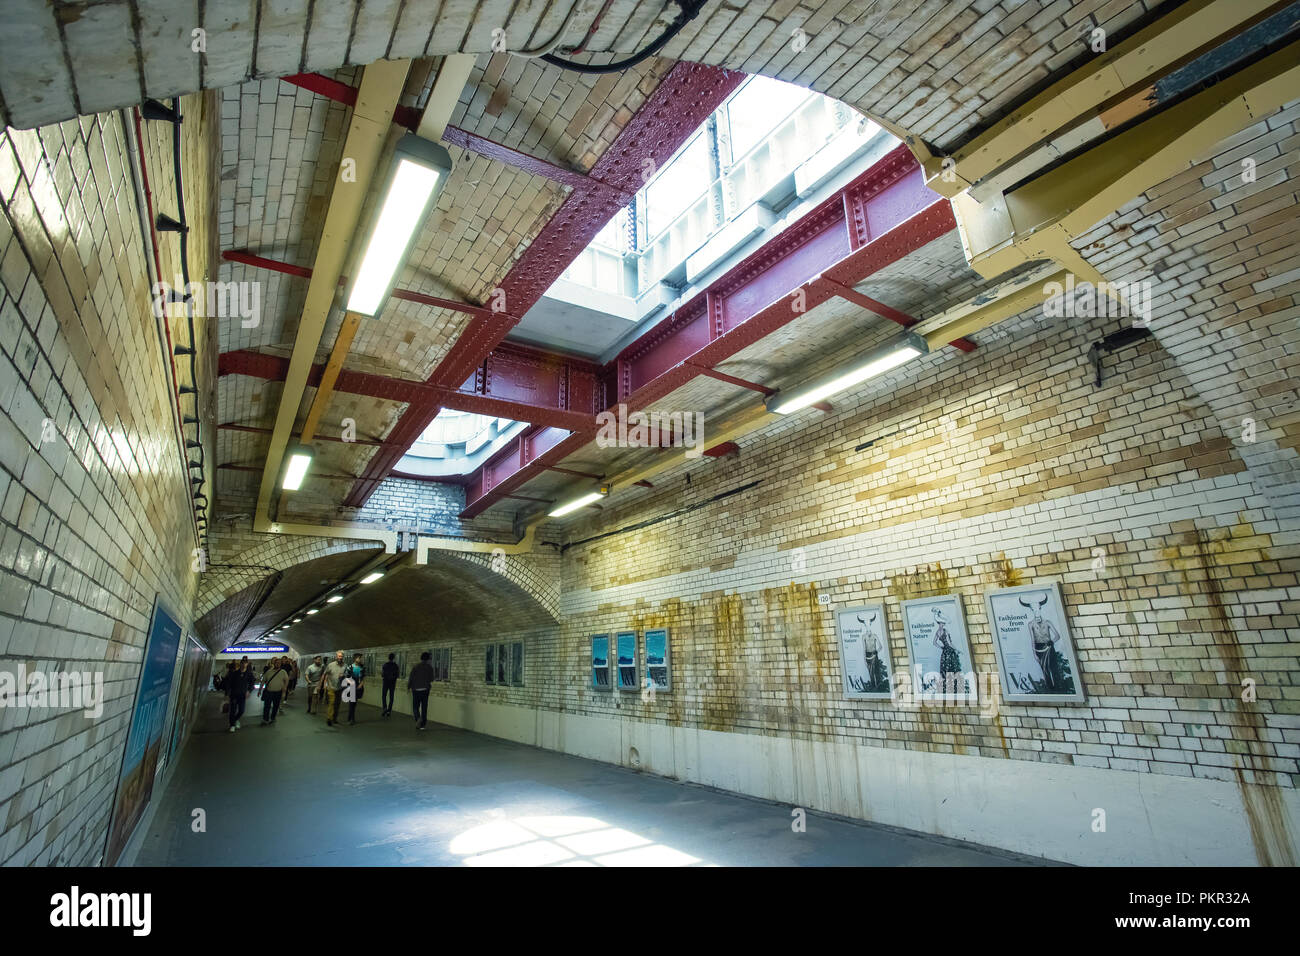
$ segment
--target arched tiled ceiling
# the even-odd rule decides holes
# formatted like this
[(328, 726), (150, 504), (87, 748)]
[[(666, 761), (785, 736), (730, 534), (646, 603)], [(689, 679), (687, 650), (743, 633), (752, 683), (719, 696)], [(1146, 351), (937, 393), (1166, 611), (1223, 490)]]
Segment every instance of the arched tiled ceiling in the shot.
[(386, 574), (384, 578), (353, 593), (343, 601), (293, 627), (289, 635), (293, 648), (300, 653), (315, 654), (329, 651), (391, 645), (397, 640), (415, 643), (539, 628), (554, 625), (557, 619), (539, 600), (506, 576), (486, 571), (482, 565), (452, 552), (432, 552), (425, 566), (405, 565)]
[[(229, 0), (192, 7), (104, 0), (70, 17), (55, 7), (0, 35), (0, 90), (9, 123), (23, 128), (140, 102), (140, 95), (163, 97), (307, 71), (327, 71), (377, 60), (528, 49), (554, 36), (573, 6), (568, 0), (482, 0), (476, 3), (370, 0), (342, 3), (272, 3), (267, 0)], [(1043, 79), (1085, 51), (1090, 32), (1099, 24), (1112, 36), (1162, 5), (1152, 0), (1121, 5), (1094, 0), (1065, 4), (1048, 0), (952, 0), (774, 0), (740, 3), (712, 0), (662, 51), (663, 56), (769, 75), (809, 86), (946, 147), (990, 120)], [(613, 0), (590, 32), (603, 3), (578, 10), (566, 37), (590, 34), (583, 43), (588, 53), (632, 54), (657, 37), (677, 6), (641, 0)], [(205, 30), (206, 50), (201, 57), (194, 50), (193, 30)]]
[(239, 640), (255, 639), (331, 587), (353, 574), (381, 552), (383, 548), (362, 548), (328, 554), (290, 567), (282, 571), (269, 572), (237, 592), (198, 619), (195, 629), (211, 650), (217, 651)]

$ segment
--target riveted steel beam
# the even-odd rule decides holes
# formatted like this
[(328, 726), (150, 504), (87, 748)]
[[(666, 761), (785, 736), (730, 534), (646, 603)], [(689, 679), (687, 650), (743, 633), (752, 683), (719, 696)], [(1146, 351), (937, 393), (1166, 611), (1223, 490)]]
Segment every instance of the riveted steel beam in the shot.
[[(511, 316), (524, 314), (535, 304), (625, 203), (622, 197), (637, 192), (646, 159), (659, 165), (667, 161), (703, 121), (744, 79), (745, 74), (691, 63), (677, 63), (593, 166), (589, 175), (611, 189), (574, 190), (500, 283), (507, 313), (475, 317), (428, 379), (429, 384), (452, 387), (464, 382), (519, 321)], [(372, 457), (343, 504), (359, 508), (400, 459), (401, 454), (386, 449)], [(411, 404), (388, 436), (396, 445), (409, 448), (441, 409), (436, 401)]]

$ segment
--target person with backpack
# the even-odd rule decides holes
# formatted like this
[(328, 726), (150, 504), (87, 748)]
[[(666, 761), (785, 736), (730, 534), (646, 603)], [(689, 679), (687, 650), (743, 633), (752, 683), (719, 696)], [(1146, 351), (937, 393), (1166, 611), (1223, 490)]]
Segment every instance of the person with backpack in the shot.
[(268, 667), (268, 673), (263, 679), (263, 685), (260, 695), (264, 701), (263, 708), (262, 725), (266, 726), (273, 723), (278, 715), (282, 696), (289, 683), (289, 672), (281, 659), (277, 658), (271, 661)]
[(229, 732), (233, 732), (241, 727), (240, 718), (244, 712), (246, 695), (250, 686), (248, 672), (237, 667), (239, 666), (231, 663), (223, 683), (227, 698), (229, 721)]
[(344, 679), (350, 677), (351, 671), (344, 663), (344, 652), (340, 650), (336, 654), (335, 658), (323, 669), (320, 686), (326, 696), (326, 708), (327, 726), (333, 726), (338, 720), (338, 711), (339, 697)]
[(412, 712), (418, 730), (424, 730), (426, 725), (428, 700), (434, 676), (433, 668), (429, 662), (432, 655), (427, 651), (421, 654), (420, 663), (413, 667), (408, 677), (408, 688), (412, 694)]
[(395, 701), (395, 693), (397, 681), (401, 671), (395, 660), (395, 653), (390, 653), (381, 671), (382, 681), (381, 698), (382, 712), (381, 716), (386, 717), (391, 715)]
[(363, 656), (358, 653), (354, 657), (351, 667), (351, 676), (353, 683), (352, 692), (348, 697), (348, 725), (355, 725), (355, 715), (357, 702), (361, 699), (364, 693), (364, 677)]

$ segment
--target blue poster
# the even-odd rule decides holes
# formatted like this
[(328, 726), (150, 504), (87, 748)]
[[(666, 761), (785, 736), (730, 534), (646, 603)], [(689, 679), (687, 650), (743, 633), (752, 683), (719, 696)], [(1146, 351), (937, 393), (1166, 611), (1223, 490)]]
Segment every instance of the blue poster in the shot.
[(104, 860), (105, 865), (114, 865), (134, 830), (151, 798), (155, 773), (162, 744), (164, 726), (181, 635), (181, 626), (165, 609), (157, 598), (145, 646), (135, 706), (130, 725)]
[(618, 674), (618, 687), (620, 691), (634, 691), (638, 689), (637, 682), (637, 663), (636, 659), (637, 637), (636, 632), (619, 632), (616, 636), (616, 647)]

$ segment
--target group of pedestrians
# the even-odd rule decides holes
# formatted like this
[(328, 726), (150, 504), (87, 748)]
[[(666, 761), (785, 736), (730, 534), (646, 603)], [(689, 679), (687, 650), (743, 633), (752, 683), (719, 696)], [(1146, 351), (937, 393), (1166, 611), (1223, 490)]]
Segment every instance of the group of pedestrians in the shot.
[[(263, 704), (262, 726), (274, 724), (283, 703), (293, 694), (300, 676), (299, 662), (286, 656), (272, 659), (264, 666), (260, 683), (247, 656), (228, 665), (225, 673), (214, 678), (214, 687), (222, 691), (228, 699), (229, 727), (231, 733), (240, 728), (247, 697), (260, 685)], [(343, 723), (339, 717), (340, 703), (347, 703), (347, 724), (355, 725), (357, 703), (364, 695), (365, 672), (362, 654), (355, 654), (351, 663), (345, 663), (345, 653), (339, 650), (327, 664), (321, 656), (315, 657), (303, 673), (307, 690), (307, 714), (318, 714), (324, 709), (327, 728)], [(427, 723), (428, 700), (434, 676), (430, 652), (424, 652), (408, 676), (407, 687), (412, 696), (412, 714), (418, 730), (424, 730)], [(381, 717), (392, 716), (400, 670), (395, 654), (390, 653), (381, 671)]]
[(214, 686), (223, 692), (227, 699), (226, 707), (230, 733), (242, 727), (241, 719), (246, 709), (247, 698), (257, 690), (263, 702), (262, 725), (268, 726), (274, 723), (282, 706), (295, 689), (299, 675), (298, 663), (287, 656), (274, 658), (264, 665), (260, 680), (255, 674), (251, 661), (246, 655), (238, 662), (229, 662), (225, 672), (214, 679)]

